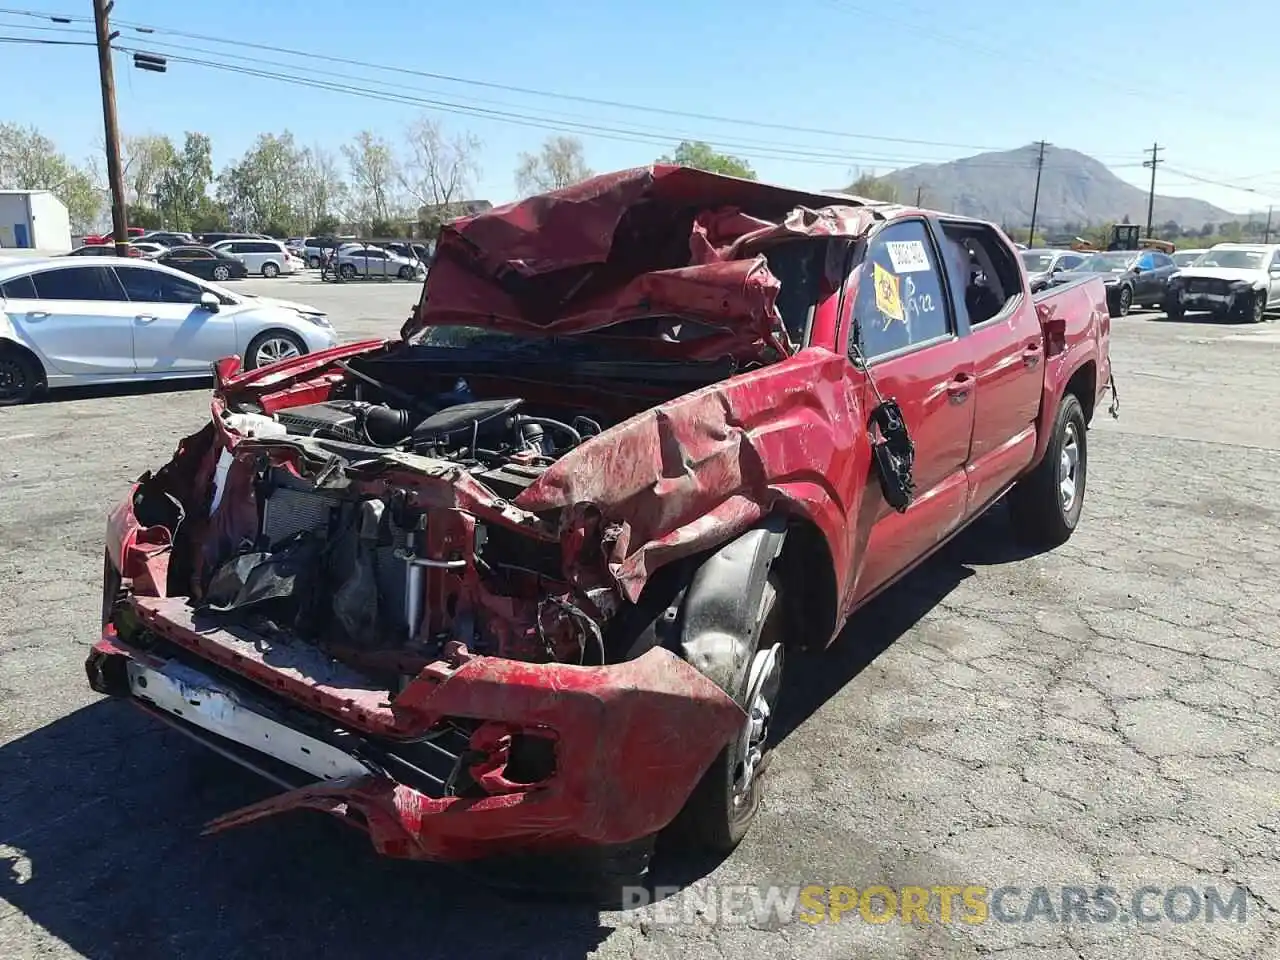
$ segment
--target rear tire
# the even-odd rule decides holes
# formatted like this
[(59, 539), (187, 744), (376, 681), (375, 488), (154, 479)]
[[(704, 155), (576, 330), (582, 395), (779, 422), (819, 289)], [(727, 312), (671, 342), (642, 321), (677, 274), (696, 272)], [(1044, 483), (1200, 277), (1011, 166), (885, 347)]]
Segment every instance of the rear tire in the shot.
[(307, 260), (308, 267), (312, 269), (317, 269), (322, 266), (322, 262), (319, 256), (310, 256)]
[(0, 347), (0, 407), (21, 405), (30, 402), (44, 386), (44, 372), (39, 363), (22, 349), (11, 347)]
[(261, 271), (263, 278), (272, 279), (279, 275), (280, 271), (279, 267), (274, 263), (268, 262), (263, 265)]
[(338, 273), (343, 279), (350, 280), (355, 279), (357, 275), (357, 271), (353, 264), (345, 263), (340, 265)]
[(772, 746), (768, 738), (768, 724), (771, 714), (776, 714), (784, 662), (784, 606), (780, 578), (771, 573), (754, 631), (759, 640), (753, 660), (734, 699), (748, 714), (746, 727), (713, 761), (672, 826), (672, 832), (689, 844), (715, 854), (727, 854), (737, 846), (749, 830), (758, 812)]
[(1087, 426), (1082, 406), (1074, 394), (1066, 394), (1061, 401), (1054, 423), (1052, 436), (1041, 462), (1010, 491), (1008, 501), (1015, 533), (1020, 540), (1030, 546), (1041, 549), (1051, 549), (1065, 543), (1078, 525), (1082, 510), (1087, 478)]
[(212, 277), (215, 281), (224, 282), (230, 278), (230, 269), (224, 265), (218, 265), (213, 268), (212, 273)]

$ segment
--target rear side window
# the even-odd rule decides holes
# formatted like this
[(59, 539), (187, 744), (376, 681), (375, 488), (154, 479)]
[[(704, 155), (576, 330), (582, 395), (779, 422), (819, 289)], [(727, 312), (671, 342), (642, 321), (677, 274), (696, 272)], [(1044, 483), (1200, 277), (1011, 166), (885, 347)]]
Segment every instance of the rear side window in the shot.
[(947, 253), (948, 268), (957, 308), (966, 314), (969, 325), (975, 326), (1001, 316), (1022, 292), (1022, 277), (1015, 254), (993, 229), (982, 224), (943, 222), (943, 247)]
[(112, 272), (104, 267), (73, 267), (34, 274), (33, 280), (40, 299), (49, 300), (103, 301), (122, 301), (126, 299), (124, 293)]
[(0, 296), (9, 299), (36, 299), (37, 295), (34, 284), (30, 276), (23, 276), (15, 278), (0, 285)]
[(195, 304), (200, 303), (204, 288), (188, 280), (159, 271), (138, 267), (117, 267), (116, 271), (132, 302)]
[(254, 253), (277, 254), (281, 254), (281, 248), (279, 244), (275, 242), (259, 242), (247, 245), (249, 248), (246, 252)]
[(948, 304), (937, 254), (925, 224), (921, 221), (907, 221), (889, 225), (879, 232), (869, 245), (862, 269), (854, 311), (856, 332), (863, 355), (868, 361), (951, 334)]

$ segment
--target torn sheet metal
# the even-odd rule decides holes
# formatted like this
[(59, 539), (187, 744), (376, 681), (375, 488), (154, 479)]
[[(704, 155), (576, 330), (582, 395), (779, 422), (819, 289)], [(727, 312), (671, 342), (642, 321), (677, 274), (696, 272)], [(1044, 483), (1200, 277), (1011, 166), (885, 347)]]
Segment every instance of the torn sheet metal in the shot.
[(804, 236), (863, 236), (880, 215), (839, 196), (807, 193), (680, 167), (654, 166), (614, 173), (456, 221), (443, 229), (420, 303), (401, 333), (406, 339), (431, 326), (464, 325), (511, 331), (536, 330), (565, 334), (595, 330), (633, 318), (667, 313), (695, 317), (728, 330), (744, 329), (750, 343), (770, 342), (779, 321), (773, 306), (777, 283), (754, 257), (772, 243)]

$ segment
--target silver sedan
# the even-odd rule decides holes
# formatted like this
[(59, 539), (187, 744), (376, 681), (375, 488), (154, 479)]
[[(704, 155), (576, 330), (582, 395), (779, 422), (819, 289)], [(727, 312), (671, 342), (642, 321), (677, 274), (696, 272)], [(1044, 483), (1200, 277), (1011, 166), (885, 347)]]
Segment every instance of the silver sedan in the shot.
[(212, 361), (240, 354), (247, 368), (259, 367), (337, 345), (338, 336), (322, 311), (302, 304), (233, 293), (217, 285), (146, 260), (88, 257), (0, 260), (0, 406), (23, 403), (45, 388), (92, 384), (208, 376)]
[(425, 268), (419, 260), (407, 258), (383, 248), (371, 246), (347, 245), (337, 250), (336, 267), (337, 274), (344, 279), (367, 278), (398, 278), (404, 280), (420, 279), (425, 276)]

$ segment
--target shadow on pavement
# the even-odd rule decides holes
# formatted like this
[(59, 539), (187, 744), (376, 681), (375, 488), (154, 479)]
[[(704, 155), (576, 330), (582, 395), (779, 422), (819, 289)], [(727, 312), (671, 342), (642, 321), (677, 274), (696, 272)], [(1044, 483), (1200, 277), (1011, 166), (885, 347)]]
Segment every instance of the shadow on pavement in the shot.
[(213, 816), (270, 794), (274, 789), (121, 702), (100, 701), (0, 748), (0, 898), (86, 958), (225, 960), (242, 957), (386, 957), (583, 958), (610, 934), (592, 905), (516, 902), (440, 866), (382, 860), (373, 854), (364, 836), (321, 814), (305, 814), (211, 838), (199, 837), (200, 826)]
[[(362, 835), (321, 814), (299, 814), (209, 838), (198, 836), (204, 821), (268, 795), (275, 789), (122, 703), (102, 700), (0, 748), (0, 898), (90, 960), (184, 957), (196, 960), (267, 956), (586, 957), (611, 933), (594, 905), (497, 891), (446, 867), (379, 859)], [(857, 613), (833, 649), (793, 657), (774, 733), (779, 741), (793, 732), (974, 571), (971, 565), (1007, 562), (1023, 555), (1005, 548), (1011, 533), (999, 509), (976, 523), (928, 563)], [(649, 880), (655, 885), (687, 886), (714, 870), (720, 858), (695, 858), (664, 843)]]
[(122, 383), (69, 387), (45, 391), (32, 405), (47, 405), (80, 400), (165, 394), (169, 393), (212, 390), (213, 384), (212, 375), (159, 381)]

